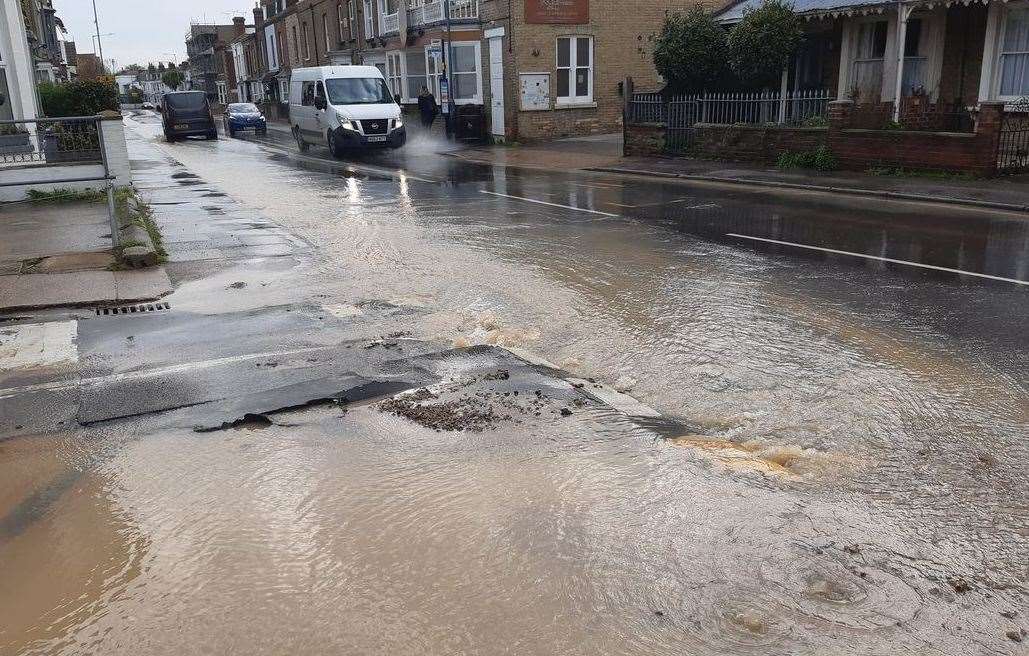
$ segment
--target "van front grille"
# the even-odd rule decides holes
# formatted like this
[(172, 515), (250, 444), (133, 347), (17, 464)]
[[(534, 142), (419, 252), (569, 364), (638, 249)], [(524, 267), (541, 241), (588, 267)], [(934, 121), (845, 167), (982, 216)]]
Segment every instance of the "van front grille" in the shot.
[(387, 134), (389, 125), (389, 119), (373, 119), (371, 120), (362, 120), (360, 121), (362, 129), (365, 135), (382, 135)]

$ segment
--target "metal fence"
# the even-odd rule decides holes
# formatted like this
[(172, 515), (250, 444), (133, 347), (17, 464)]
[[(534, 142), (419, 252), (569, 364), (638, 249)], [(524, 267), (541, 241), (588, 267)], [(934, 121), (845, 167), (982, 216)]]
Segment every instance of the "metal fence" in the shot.
[(665, 123), (671, 119), (670, 109), (673, 105), (689, 103), (698, 110), (695, 117), (692, 112), (680, 112), (681, 116), (701, 123), (732, 124), (825, 125), (829, 105), (836, 97), (827, 90), (789, 92), (784, 95), (777, 91), (746, 93), (711, 93), (677, 96), (665, 96), (659, 93), (635, 93), (629, 104), (626, 118), (635, 123)]
[(28, 120), (0, 120), (0, 187), (16, 187), (42, 185), (55, 189), (75, 183), (95, 183), (106, 191), (114, 245), (119, 246), (119, 231), (115, 211), (113, 188), (114, 178), (111, 173), (104, 142), (100, 116), (87, 117), (47, 118)]
[(998, 146), (997, 161), (998, 171), (1008, 173), (1018, 173), (1029, 172), (1029, 98), (1006, 107), (1002, 119)]

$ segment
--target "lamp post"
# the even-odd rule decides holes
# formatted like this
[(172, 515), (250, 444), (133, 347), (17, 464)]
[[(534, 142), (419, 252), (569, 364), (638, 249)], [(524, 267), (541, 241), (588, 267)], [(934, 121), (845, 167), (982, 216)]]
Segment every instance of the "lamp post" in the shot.
[(97, 8), (96, 4), (96, 0), (92, 0), (92, 4), (94, 16), (94, 20), (96, 32), (95, 36), (97, 44), (100, 59), (102, 63), (104, 59), (102, 47), (101, 36), (99, 30), (99, 25)]

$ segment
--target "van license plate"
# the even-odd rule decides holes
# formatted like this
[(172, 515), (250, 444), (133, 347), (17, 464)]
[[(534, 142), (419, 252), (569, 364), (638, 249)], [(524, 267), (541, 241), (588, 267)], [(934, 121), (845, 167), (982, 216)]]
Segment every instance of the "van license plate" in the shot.
[(387, 138), (386, 136), (368, 136), (367, 138), (368, 142), (384, 142), (388, 139)]
[(177, 124), (174, 126), (176, 130), (177, 129), (181, 130), (185, 130), (189, 129), (190, 126), (187, 124)]

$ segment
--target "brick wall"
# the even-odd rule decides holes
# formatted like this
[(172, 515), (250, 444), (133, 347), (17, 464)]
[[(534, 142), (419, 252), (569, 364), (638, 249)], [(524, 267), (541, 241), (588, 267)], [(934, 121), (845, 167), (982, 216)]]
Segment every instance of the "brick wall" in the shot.
[(780, 154), (787, 151), (798, 152), (814, 151), (827, 143), (827, 130), (823, 128), (796, 128), (772, 126), (746, 125), (740, 126), (728, 125), (701, 124), (697, 126), (694, 149), (698, 154), (733, 161), (751, 161), (769, 164), (776, 162)]
[(625, 124), (624, 137), (624, 156), (653, 156), (663, 154), (665, 150), (665, 125), (656, 123), (638, 124)]
[[(844, 170), (861, 170), (880, 166), (899, 167), (915, 170), (941, 170), (988, 176), (996, 174), (998, 145), (1004, 110), (1003, 103), (981, 103), (975, 133), (959, 133), (856, 129), (851, 127), (853, 103), (847, 100), (829, 103), (829, 128), (796, 128), (772, 126), (741, 126), (697, 124), (694, 151), (700, 155), (728, 160), (774, 163), (782, 151), (810, 152), (825, 144)], [(652, 156), (663, 152), (666, 129), (662, 124), (630, 124), (625, 127), (624, 153), (628, 156)]]
[(1003, 103), (981, 103), (975, 133), (959, 133), (850, 129), (850, 114), (853, 104), (848, 101), (838, 101), (830, 104), (828, 145), (838, 160), (842, 168), (856, 170), (879, 166), (890, 166), (921, 170), (942, 170), (988, 176), (996, 173), (997, 150), (1003, 113)]
[[(589, 23), (578, 25), (543, 25), (526, 23), (524, 0), (511, 0), (510, 4), (496, 0), (480, 0), (484, 30), (504, 26), (505, 119), (508, 139), (530, 141), (617, 131), (622, 128), (623, 99), (619, 87), (626, 77), (633, 77), (638, 89), (656, 89), (663, 85), (653, 65), (653, 37), (659, 33), (667, 11), (683, 11), (686, 4), (672, 0), (589, 0)], [(556, 96), (556, 46), (558, 36), (592, 36), (594, 40), (594, 70), (593, 99), (596, 107), (557, 108), (554, 103)], [(519, 77), (520, 73), (550, 73), (551, 110), (524, 112), (520, 110)], [(485, 103), (489, 105), (489, 75), (488, 46), (483, 41), (483, 76)], [(712, 8), (725, 3), (721, 0), (707, 0), (703, 3)]]

